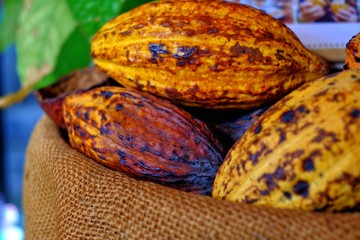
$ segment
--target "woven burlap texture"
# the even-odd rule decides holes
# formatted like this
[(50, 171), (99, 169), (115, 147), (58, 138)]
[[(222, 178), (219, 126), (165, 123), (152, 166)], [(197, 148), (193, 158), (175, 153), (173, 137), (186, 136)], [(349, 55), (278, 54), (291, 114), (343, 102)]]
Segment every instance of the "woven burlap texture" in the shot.
[(25, 239), (188, 239), (338, 239), (360, 239), (360, 213), (344, 213), (340, 214), (303, 212), (265, 208), (233, 203), (204, 196), (200, 196), (171, 189), (154, 183), (136, 180), (109, 169), (95, 162), (70, 148), (52, 121), (44, 115), (35, 127), (28, 145), (24, 176), (24, 187)]

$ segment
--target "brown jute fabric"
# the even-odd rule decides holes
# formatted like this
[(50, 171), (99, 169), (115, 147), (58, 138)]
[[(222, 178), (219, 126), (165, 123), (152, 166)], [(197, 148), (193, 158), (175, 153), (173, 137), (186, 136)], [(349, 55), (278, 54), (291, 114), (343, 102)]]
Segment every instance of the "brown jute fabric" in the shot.
[(72, 149), (61, 136), (57, 128), (49, 118), (43, 117), (36, 126), (34, 130), (28, 146), (24, 178), (24, 186), (25, 234), (26, 239), (208, 239), (340, 239), (360, 239), (360, 213), (345, 213), (339, 214), (302, 212), (267, 208), (238, 204), (174, 190), (154, 183), (136, 180), (102, 166)]

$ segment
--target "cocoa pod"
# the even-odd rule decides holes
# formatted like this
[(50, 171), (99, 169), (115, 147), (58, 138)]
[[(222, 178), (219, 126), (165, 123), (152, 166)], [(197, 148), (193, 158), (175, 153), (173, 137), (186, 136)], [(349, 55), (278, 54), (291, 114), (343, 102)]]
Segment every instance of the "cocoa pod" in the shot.
[(244, 113), (234, 120), (221, 122), (213, 125), (208, 124), (219, 137), (223, 143), (229, 147), (227, 149), (234, 145), (244, 134), (248, 128), (252, 126), (255, 121), (267, 110), (269, 106), (264, 106)]
[(75, 70), (66, 75), (62, 77), (55, 83), (51, 85), (38, 90), (34, 92), (34, 94), (40, 106), (50, 119), (52, 119), (56, 125), (63, 129), (65, 128), (65, 125), (63, 115), (63, 101), (68, 95), (87, 90), (104, 85), (108, 85), (113, 84), (107, 75), (99, 71), (95, 67), (82, 68), (84, 69)]
[(246, 5), (221, 1), (191, 1), (159, 1), (148, 3), (122, 14), (105, 24), (95, 35), (91, 44), (92, 57), (96, 66), (124, 86), (152, 93), (183, 105), (214, 109), (232, 108), (239, 109), (250, 109), (278, 99), (305, 82), (315, 79), (328, 73), (329, 69), (328, 62), (306, 49), (297, 37), (286, 25), (261, 11)]
[(183, 108), (195, 117), (200, 120), (204, 122), (210, 129), (217, 138), (223, 145), (226, 153), (242, 136), (245, 132), (271, 105), (271, 104), (263, 106), (249, 110), (216, 110), (193, 108), (185, 107)]
[(360, 206), (360, 78), (360, 70), (347, 70), (306, 83), (283, 98), (272, 106), (258, 118), (227, 154), (214, 182), (213, 197), (234, 201), (279, 208), (298, 209), (308, 211), (346, 211)]
[(185, 191), (201, 194), (210, 194), (214, 178), (224, 156), (223, 147), (204, 123), (194, 118), (187, 112), (166, 101), (153, 96), (124, 88), (111, 86), (97, 88), (81, 93), (68, 96), (64, 103), (64, 117), (71, 146), (85, 155), (110, 168), (136, 178), (147, 180)]

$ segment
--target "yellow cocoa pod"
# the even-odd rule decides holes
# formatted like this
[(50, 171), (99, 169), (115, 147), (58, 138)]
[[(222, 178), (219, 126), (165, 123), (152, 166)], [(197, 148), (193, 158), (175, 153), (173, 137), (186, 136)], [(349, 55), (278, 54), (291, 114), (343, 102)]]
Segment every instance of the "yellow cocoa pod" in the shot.
[(269, 108), (245, 133), (242, 138), (237, 141), (227, 155), (217, 174), (213, 187), (213, 197), (238, 202), (242, 202), (281, 208), (296, 209), (311, 211), (340, 211), (360, 206), (360, 78), (360, 70), (347, 70), (337, 74), (328, 76), (306, 83)]
[(247, 109), (257, 107), (263, 103), (278, 99), (303, 83), (325, 75), (328, 71), (328, 62), (306, 49), (296, 36), (286, 25), (261, 11), (246, 5), (220, 1), (193, 1), (164, 1), (147, 3), (115, 18), (104, 25), (93, 38), (91, 46), (92, 56), (96, 66), (123, 85), (157, 95), (185, 105), (216, 109), (228, 108)]

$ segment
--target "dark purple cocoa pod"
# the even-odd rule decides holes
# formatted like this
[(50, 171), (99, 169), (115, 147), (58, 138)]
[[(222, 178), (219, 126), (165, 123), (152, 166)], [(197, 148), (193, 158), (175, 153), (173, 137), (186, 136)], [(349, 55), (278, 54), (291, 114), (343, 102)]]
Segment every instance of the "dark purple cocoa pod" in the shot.
[(224, 153), (223, 147), (203, 122), (192, 117), (192, 115), (167, 101), (148, 94), (119, 87), (109, 87), (96, 88), (83, 93), (73, 94), (65, 99), (64, 106), (64, 116), (71, 146), (96, 161), (110, 168), (136, 178), (152, 181), (184, 191), (210, 195), (212, 184), (218, 168), (223, 161)]
[(240, 116), (236, 119), (215, 124), (213, 127), (217, 132), (223, 136), (225, 136), (229, 139), (234, 143), (242, 137), (245, 132), (254, 122), (256, 120), (267, 110), (269, 106), (263, 106), (265, 107), (258, 108), (247, 112)]
[(234, 145), (236, 141), (240, 139), (245, 132), (273, 103), (250, 110), (243, 111), (235, 110), (212, 110), (196, 108), (184, 108), (189, 112), (195, 117), (206, 123), (216, 137), (220, 140), (223, 145), (226, 152)]

